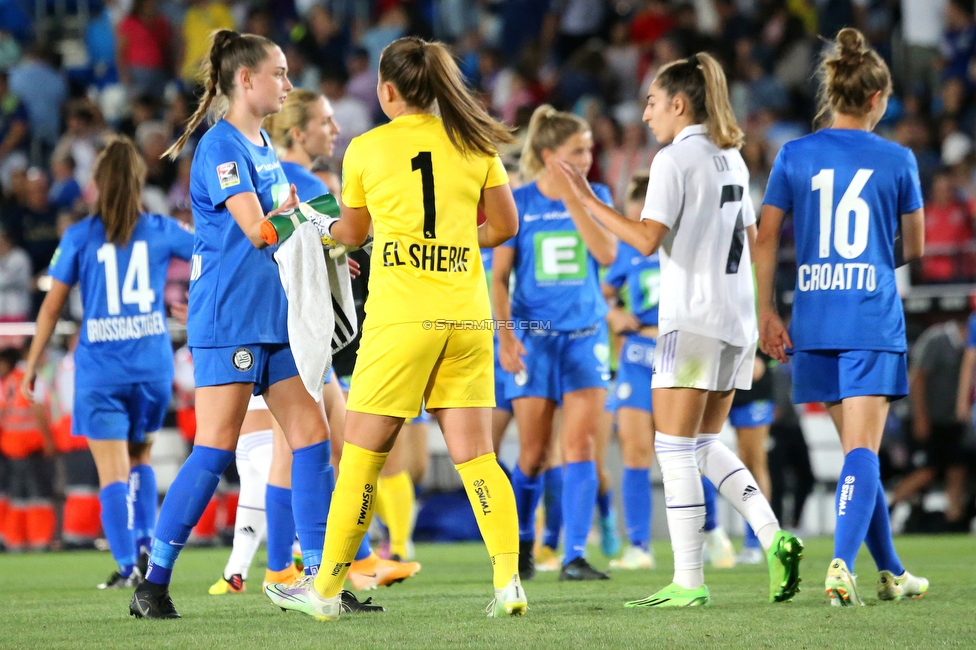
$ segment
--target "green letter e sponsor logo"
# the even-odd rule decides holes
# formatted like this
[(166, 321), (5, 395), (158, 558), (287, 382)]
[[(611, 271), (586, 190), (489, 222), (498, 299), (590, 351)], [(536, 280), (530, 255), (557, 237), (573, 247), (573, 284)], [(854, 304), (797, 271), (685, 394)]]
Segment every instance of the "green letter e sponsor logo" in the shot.
[(579, 280), (585, 278), (587, 274), (586, 253), (582, 240), (576, 231), (560, 231), (556, 232), (542, 232), (534, 234), (535, 265), (536, 282), (548, 282), (568, 280)]

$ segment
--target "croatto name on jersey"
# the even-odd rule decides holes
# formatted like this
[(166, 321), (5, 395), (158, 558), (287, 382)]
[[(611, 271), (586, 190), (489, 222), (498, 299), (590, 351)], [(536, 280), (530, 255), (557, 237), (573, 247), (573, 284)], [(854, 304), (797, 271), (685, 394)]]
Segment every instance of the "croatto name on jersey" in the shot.
[(86, 325), (89, 342), (94, 343), (140, 339), (146, 337), (166, 334), (167, 330), (165, 320), (161, 312), (153, 312), (149, 314), (125, 317), (113, 317), (92, 319), (86, 320)]
[(877, 274), (875, 265), (864, 263), (823, 263), (825, 264), (802, 265), (797, 268), (797, 290), (805, 292), (813, 291), (848, 290), (866, 290), (872, 293), (877, 287)]
[(399, 241), (389, 241), (384, 243), (382, 250), (383, 267), (410, 266), (424, 271), (445, 272), (468, 272), (471, 255), (471, 248), (443, 245), (433, 245), (412, 243), (407, 246), (401, 246)]

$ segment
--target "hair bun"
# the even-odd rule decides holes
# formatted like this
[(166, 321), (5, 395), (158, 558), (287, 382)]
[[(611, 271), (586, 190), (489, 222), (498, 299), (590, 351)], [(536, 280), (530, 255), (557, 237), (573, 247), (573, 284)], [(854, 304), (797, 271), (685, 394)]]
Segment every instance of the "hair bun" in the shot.
[(860, 58), (866, 52), (866, 43), (863, 34), (855, 28), (845, 27), (839, 31), (836, 38), (838, 53), (842, 58), (846, 59), (855, 57)]

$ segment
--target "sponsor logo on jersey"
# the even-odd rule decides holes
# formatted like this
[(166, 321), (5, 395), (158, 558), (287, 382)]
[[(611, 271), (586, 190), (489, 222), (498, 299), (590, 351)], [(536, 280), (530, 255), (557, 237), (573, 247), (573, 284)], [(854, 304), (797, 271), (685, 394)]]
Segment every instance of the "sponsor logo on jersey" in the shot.
[(370, 484), (365, 484), (363, 493), (362, 494), (362, 502), (358, 520), (357, 521), (357, 525), (364, 525), (368, 511), (372, 502), (373, 497), (372, 494), (374, 490), (374, 486)]
[(838, 508), (838, 516), (842, 516), (846, 514), (846, 508), (849, 501), (853, 498), (855, 477), (851, 474), (845, 478), (842, 488)]
[(244, 372), (248, 370), (253, 366), (254, 360), (252, 352), (246, 348), (242, 347), (235, 350), (232, 356), (232, 362), (235, 368), (239, 371)]
[(473, 482), (473, 486), (481, 508), (483, 516), (491, 513), (488, 501), (490, 497), (490, 493), (483, 479), (478, 479)]
[(221, 164), (216, 167), (219, 184), (222, 189), (226, 189), (240, 184), (240, 178), (237, 163), (233, 161)]
[(274, 162), (256, 165), (256, 171), (260, 173), (262, 172), (269, 171), (280, 168), (280, 161), (274, 161)]
[(552, 211), (539, 214), (525, 214), (523, 217), (523, 222), (530, 223), (541, 219), (545, 221), (565, 219), (571, 218), (568, 211)]

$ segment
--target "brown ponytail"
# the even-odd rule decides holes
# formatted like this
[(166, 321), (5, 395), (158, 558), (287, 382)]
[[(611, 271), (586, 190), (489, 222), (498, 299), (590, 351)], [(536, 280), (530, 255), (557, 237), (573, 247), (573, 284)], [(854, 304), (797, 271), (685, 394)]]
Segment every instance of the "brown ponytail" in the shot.
[(833, 50), (824, 57), (819, 69), (820, 88), (819, 95), (820, 109), (815, 120), (815, 125), (823, 125), (838, 113), (858, 117), (864, 116), (870, 109), (870, 97), (876, 93), (890, 94), (892, 86), (891, 76), (885, 61), (872, 49), (868, 47), (861, 32), (853, 28), (843, 28), (838, 32)]
[(448, 137), (457, 150), (463, 154), (474, 153), (487, 156), (496, 155), (498, 144), (510, 144), (515, 141), (510, 129), (492, 118), (472, 96), (465, 86), (460, 70), (446, 47), (438, 42), (428, 42), (416, 37), (406, 37), (397, 40), (386, 47), (380, 57), (379, 74), (381, 79), (394, 85), (408, 105), (423, 110), (439, 110)]
[(196, 110), (187, 122), (185, 130), (180, 137), (162, 156), (175, 160), (186, 144), (190, 136), (209, 113), (214, 122), (226, 112), (226, 103), (232, 95), (236, 73), (241, 68), (256, 69), (267, 57), (270, 48), (276, 47), (272, 41), (264, 37), (252, 34), (243, 34), (225, 29), (215, 31), (211, 36), (211, 45), (207, 56), (201, 63), (201, 79), (204, 85), (205, 92)]
[(575, 134), (591, 130), (589, 124), (581, 118), (571, 113), (558, 111), (548, 104), (544, 104), (535, 109), (530, 120), (520, 160), (520, 170), (526, 182), (539, 176), (545, 168), (542, 153), (545, 149), (554, 150)]
[(93, 177), (98, 193), (96, 211), (99, 215), (106, 233), (106, 240), (120, 246), (126, 246), (139, 219), (142, 192), (147, 171), (145, 163), (131, 140), (123, 135), (111, 139), (95, 160)]
[(721, 149), (740, 148), (744, 141), (744, 135), (737, 123), (729, 99), (727, 82), (723, 69), (716, 59), (707, 53), (701, 52), (692, 57), (673, 62), (662, 67), (655, 81), (671, 98), (680, 92), (687, 96), (691, 104), (693, 116), (696, 122), (704, 125), (712, 142)]

